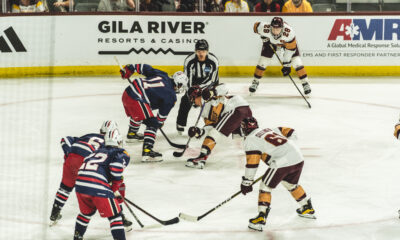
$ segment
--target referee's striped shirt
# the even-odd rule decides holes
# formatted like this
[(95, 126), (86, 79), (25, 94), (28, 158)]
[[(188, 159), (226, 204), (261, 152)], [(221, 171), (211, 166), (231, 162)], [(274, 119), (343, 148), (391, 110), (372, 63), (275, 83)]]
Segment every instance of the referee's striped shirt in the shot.
[(189, 79), (188, 86), (189, 87), (196, 85), (200, 85), (200, 87), (204, 87), (209, 85), (212, 83), (219, 81), (218, 70), (219, 66), (219, 62), (216, 56), (212, 53), (208, 53), (205, 61), (201, 62), (197, 59), (196, 53), (193, 53), (186, 58), (184, 64), (184, 71), (186, 75), (187, 75)]

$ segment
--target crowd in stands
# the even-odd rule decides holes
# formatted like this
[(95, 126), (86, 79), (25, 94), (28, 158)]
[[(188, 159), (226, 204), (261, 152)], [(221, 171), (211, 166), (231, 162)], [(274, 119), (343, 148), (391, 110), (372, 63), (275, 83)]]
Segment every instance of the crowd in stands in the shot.
[[(232, 13), (243, 12), (312, 12), (311, 4), (306, 0), (219, 0), (140, 0), (140, 11), (154, 11), (158, 12), (162, 11), (169, 12), (201, 12), (228, 12)], [(104, 12), (123, 11), (135, 11), (136, 7), (135, 0), (74, 0), (60, 0), (11, 0), (9, 12), (15, 13), (24, 12), (69, 12), (71, 6), (74, 11), (100, 11)], [(201, 3), (204, 6), (201, 8)]]
[[(9, 6), (5, 12), (19, 13), (20, 12), (61, 12), (76, 11), (80, 12), (97, 11), (105, 12), (124, 11), (137, 11), (144, 12), (148, 11), (155, 12), (226, 12), (230, 13), (249, 12), (287, 12), (294, 13), (346, 11), (346, 3), (342, 4), (342, 9), (339, 9), (336, 0), (9, 0)], [(365, 11), (382, 11), (384, 4), (372, 4), (366, 3), (361, 5)]]

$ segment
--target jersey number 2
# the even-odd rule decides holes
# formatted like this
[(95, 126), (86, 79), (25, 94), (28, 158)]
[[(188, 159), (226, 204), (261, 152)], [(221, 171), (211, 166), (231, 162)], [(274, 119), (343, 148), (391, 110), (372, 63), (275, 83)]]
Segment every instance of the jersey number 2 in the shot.
[(107, 158), (108, 157), (107, 154), (99, 152), (99, 153), (94, 154), (94, 153), (88, 156), (87, 158), (91, 159), (90, 160), (86, 162), (85, 162), (81, 165), (80, 169), (90, 170), (97, 171), (98, 167), (98, 163), (104, 162)]

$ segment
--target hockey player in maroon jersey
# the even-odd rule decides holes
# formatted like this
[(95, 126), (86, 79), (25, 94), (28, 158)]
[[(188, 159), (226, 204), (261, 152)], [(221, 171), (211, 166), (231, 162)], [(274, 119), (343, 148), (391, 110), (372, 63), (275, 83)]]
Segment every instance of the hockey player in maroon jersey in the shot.
[(255, 118), (251, 117), (243, 120), (241, 124), (241, 132), (245, 139), (244, 145), (247, 163), (246, 162), (245, 174), (242, 178), (241, 191), (245, 195), (253, 190), (252, 185), (260, 160), (261, 160), (269, 166), (262, 179), (259, 190), (258, 207), (259, 214), (254, 218), (250, 218), (248, 228), (261, 232), (270, 211), (271, 197), (271, 192), (280, 182), (289, 191), (294, 199), (299, 203), (300, 207), (296, 211), (299, 216), (309, 218), (315, 219), (314, 212), (310, 197), (307, 196), (302, 186), (298, 184), (304, 164), (303, 156), (295, 141), (297, 137), (294, 129), (281, 127), (273, 129), (265, 128), (259, 128)]
[(398, 139), (400, 140), (400, 120), (399, 118), (399, 122), (395, 125), (394, 136)]
[[(270, 23), (262, 22), (256, 22), (254, 25), (254, 32), (260, 35), (263, 41), (263, 45), (260, 58), (254, 73), (254, 79), (249, 89), (252, 94), (256, 91), (259, 84), (259, 81), (262, 77), (267, 67), (271, 64), (274, 51), (278, 52), (283, 48), (283, 56), (282, 60), (283, 64), (282, 73), (285, 76), (289, 75), (291, 71), (291, 66), (293, 66), (302, 84), (305, 94), (307, 95), (311, 93), (311, 89), (308, 80), (307, 73), (301, 60), (294, 29), (289, 25), (280, 17), (274, 17)], [(274, 48), (274, 50), (270, 48)]]
[(79, 170), (76, 182), (76, 193), (79, 205), (80, 212), (77, 217), (74, 234), (74, 240), (82, 240), (92, 216), (98, 211), (101, 217), (109, 219), (111, 232), (114, 240), (125, 240), (125, 233), (121, 213), (121, 209), (116, 198), (119, 194), (118, 191), (123, 181), (122, 175), (124, 170), (129, 163), (130, 157), (126, 151), (122, 148), (122, 137), (117, 128), (107, 130), (104, 138), (105, 142), (105, 146), (99, 149), (86, 158)]

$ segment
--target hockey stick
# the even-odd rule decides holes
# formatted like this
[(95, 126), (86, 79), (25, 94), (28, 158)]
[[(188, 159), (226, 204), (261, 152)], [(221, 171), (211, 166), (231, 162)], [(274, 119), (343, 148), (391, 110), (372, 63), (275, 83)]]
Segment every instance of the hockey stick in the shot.
[(179, 218), (177, 217), (173, 218), (169, 220), (164, 221), (157, 218), (140, 207), (126, 198), (125, 199), (127, 203), (128, 203), (150, 217), (156, 221), (163, 225), (170, 225), (175, 224), (179, 222)]
[(131, 208), (126, 202), (125, 198), (121, 195), (121, 197), (123, 201), (123, 202), (130, 212), (135, 219), (138, 224), (139, 224), (142, 229), (144, 226), (140, 221), (137, 216), (136, 216)]
[[(223, 205), (231, 200), (237, 196), (242, 192), (240, 191), (238, 191), (230, 197), (216, 206), (202, 215), (198, 216), (194, 216), (183, 213), (180, 213), (178, 217), (187, 221), (196, 222), (200, 220)], [(260, 176), (259, 178), (255, 180), (252, 184), (253, 185), (262, 179), (263, 176)]]
[(173, 147), (182, 149), (186, 148), (186, 145), (173, 143), (168, 137), (162, 129), (161, 127), (160, 130), (163, 135), (169, 144)]
[[(193, 138), (189, 138), (187, 142), (183, 151), (181, 152), (173, 152), (173, 156), (176, 157), (181, 157), (184, 153), (188, 147), (191, 139)], [(204, 102), (201, 108), (200, 113), (196, 121), (195, 126), (196, 128), (201, 117), (205, 104)]]
[[(288, 76), (292, 82), (293, 83), (300, 94), (306, 102), (309, 108), (311, 108), (311, 105), (307, 100), (303, 94), (300, 90), (297, 85), (289, 74)], [(269, 44), (270, 47), (279, 61), (282, 67), (284, 67), (283, 64), (283, 63), (280, 58), (271, 44)]]

